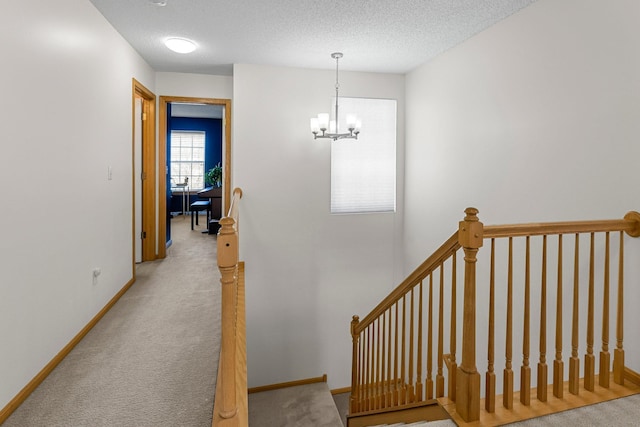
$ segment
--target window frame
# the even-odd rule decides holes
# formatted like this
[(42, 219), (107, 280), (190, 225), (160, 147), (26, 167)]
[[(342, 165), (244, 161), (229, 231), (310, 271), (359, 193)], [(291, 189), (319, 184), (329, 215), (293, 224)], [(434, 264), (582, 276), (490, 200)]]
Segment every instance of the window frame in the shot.
[[(395, 213), (397, 209), (397, 140), (398, 111), (396, 99), (340, 97), (340, 123), (345, 123), (347, 114), (355, 113), (362, 122), (362, 130), (357, 139), (342, 139), (331, 142), (331, 169), (330, 214), (337, 215), (387, 213)], [(375, 170), (380, 167), (387, 168), (379, 172)]]
[[(202, 130), (171, 130), (169, 136), (170, 153), (169, 166), (170, 174), (172, 182), (172, 187), (184, 186), (184, 176), (189, 178), (188, 186), (190, 191), (203, 190), (206, 186), (205, 178), (206, 156), (206, 131)], [(186, 147), (191, 150), (190, 156), (190, 160), (173, 160), (176, 155), (176, 150), (180, 150)], [(194, 160), (194, 136), (198, 136), (198, 142), (201, 142), (201, 146), (195, 147), (202, 150), (202, 160)], [(179, 164), (178, 169), (181, 173), (182, 169), (182, 165), (187, 164), (191, 165), (190, 169), (191, 173), (187, 174), (178, 173), (177, 176), (173, 173), (174, 167), (174, 163)], [(201, 165), (202, 172), (201, 176), (193, 174), (193, 164)], [(174, 134), (179, 135), (181, 140), (179, 144), (174, 144)], [(188, 135), (190, 136), (190, 144), (183, 144), (182, 139)], [(195, 186), (195, 183), (201, 181), (202, 185)], [(197, 176), (198, 180), (193, 178)]]

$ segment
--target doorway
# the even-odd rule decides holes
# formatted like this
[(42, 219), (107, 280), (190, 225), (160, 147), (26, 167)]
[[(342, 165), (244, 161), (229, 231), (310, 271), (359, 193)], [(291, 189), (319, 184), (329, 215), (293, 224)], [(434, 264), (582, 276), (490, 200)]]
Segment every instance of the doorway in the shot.
[(168, 209), (167, 202), (167, 178), (169, 174), (169, 165), (167, 161), (167, 132), (167, 115), (171, 105), (178, 104), (218, 106), (222, 106), (222, 165), (223, 171), (222, 194), (222, 208), (223, 215), (227, 211), (230, 200), (231, 172), (231, 101), (226, 99), (180, 97), (161, 96), (159, 104), (159, 126), (158, 161), (159, 171), (165, 174), (159, 173), (158, 188), (159, 199), (158, 204), (158, 258), (166, 258)]

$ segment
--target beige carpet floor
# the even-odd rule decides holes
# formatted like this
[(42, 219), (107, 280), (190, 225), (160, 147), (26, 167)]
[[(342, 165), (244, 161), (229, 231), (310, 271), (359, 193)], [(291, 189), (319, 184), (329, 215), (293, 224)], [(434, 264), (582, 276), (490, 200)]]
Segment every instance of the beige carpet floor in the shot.
[(166, 259), (140, 264), (137, 268), (137, 282), (27, 400), (8, 418), (2, 427), (73, 426), (210, 426), (218, 362), (220, 331), (220, 290), (219, 275), (216, 265), (216, 238), (203, 233), (205, 219), (201, 220), (199, 229), (190, 231), (190, 216), (172, 218), (172, 243)]
[(326, 382), (315, 383), (267, 391), (248, 394), (248, 414), (250, 427), (343, 427), (343, 423)]

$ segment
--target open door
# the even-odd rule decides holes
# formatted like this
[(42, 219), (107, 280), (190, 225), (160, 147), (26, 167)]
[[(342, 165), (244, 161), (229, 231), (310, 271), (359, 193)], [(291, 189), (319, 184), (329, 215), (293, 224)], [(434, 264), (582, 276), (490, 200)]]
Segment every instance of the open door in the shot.
[(167, 224), (168, 218), (167, 199), (166, 195), (169, 190), (167, 180), (169, 166), (167, 162), (167, 114), (170, 104), (174, 103), (218, 105), (223, 107), (222, 136), (222, 154), (223, 180), (222, 187), (223, 199), (222, 203), (223, 212), (227, 212), (230, 201), (231, 171), (231, 101), (227, 99), (177, 97), (161, 96), (159, 104), (159, 123), (158, 166), (159, 173), (158, 182), (158, 192), (160, 196), (158, 202), (158, 258), (166, 258), (167, 238)]

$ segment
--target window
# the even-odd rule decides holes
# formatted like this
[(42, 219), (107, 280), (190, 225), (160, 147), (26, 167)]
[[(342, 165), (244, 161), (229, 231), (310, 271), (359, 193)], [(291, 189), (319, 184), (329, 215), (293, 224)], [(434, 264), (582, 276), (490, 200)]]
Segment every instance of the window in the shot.
[(184, 183), (186, 178), (188, 178), (189, 188), (197, 190), (204, 188), (204, 167), (205, 145), (205, 132), (199, 131), (171, 131), (170, 140), (170, 147), (171, 155), (170, 168), (172, 182), (176, 184)]
[(396, 100), (358, 98), (344, 98), (340, 97), (341, 123), (346, 119), (346, 113), (355, 113), (362, 120), (362, 130), (357, 140), (345, 139), (331, 142), (331, 213), (395, 212), (396, 166)]

